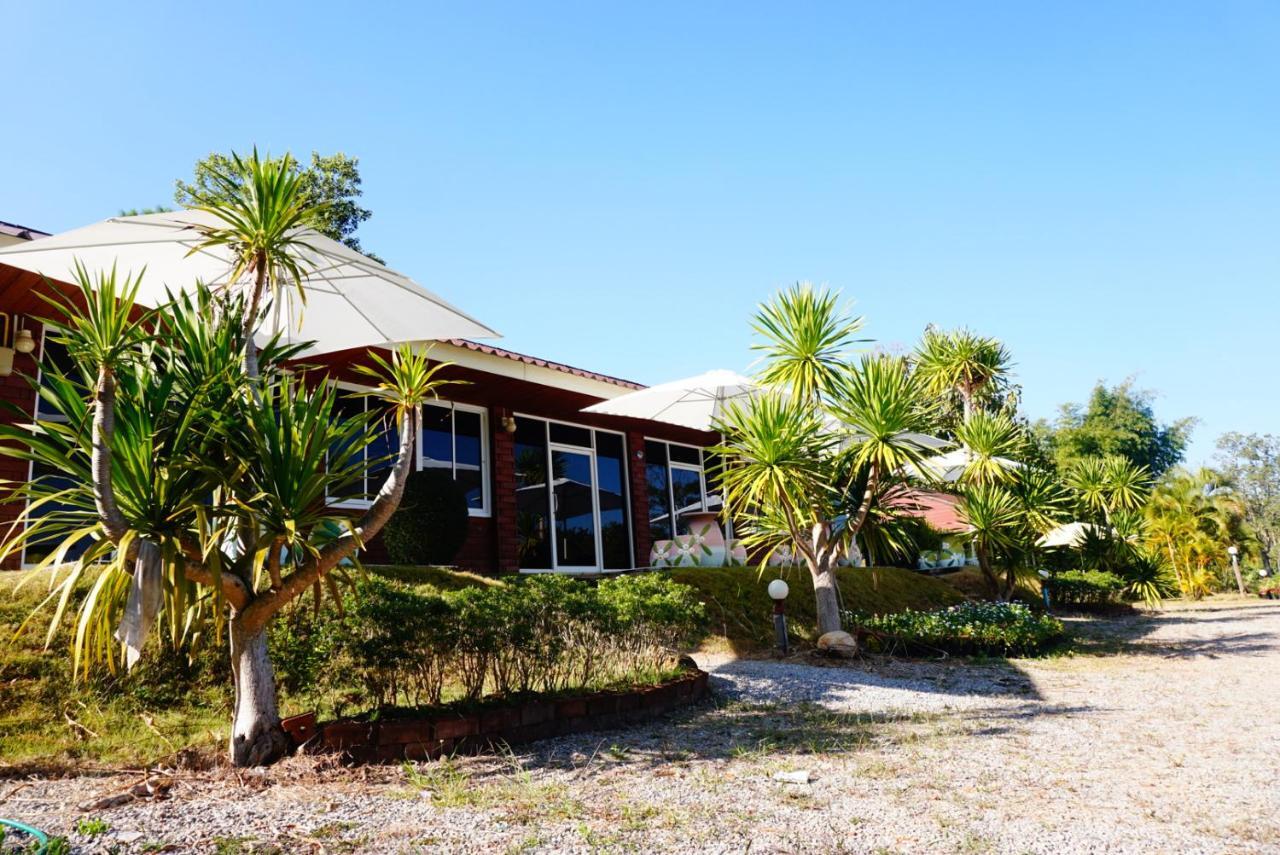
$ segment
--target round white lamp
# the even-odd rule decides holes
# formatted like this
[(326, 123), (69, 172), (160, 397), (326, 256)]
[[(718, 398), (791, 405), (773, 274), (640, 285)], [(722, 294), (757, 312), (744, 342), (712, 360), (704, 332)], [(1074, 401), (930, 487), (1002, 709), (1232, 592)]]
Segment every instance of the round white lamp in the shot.
[(778, 601), (784, 600), (789, 595), (789, 587), (785, 581), (781, 579), (775, 579), (770, 582), (767, 589), (769, 595), (773, 600)]

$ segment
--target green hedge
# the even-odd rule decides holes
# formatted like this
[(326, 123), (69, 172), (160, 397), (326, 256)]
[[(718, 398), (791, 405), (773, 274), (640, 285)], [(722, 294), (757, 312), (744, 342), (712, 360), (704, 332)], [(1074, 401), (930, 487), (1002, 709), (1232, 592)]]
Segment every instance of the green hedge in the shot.
[(1125, 599), (1126, 581), (1118, 575), (1106, 571), (1094, 570), (1072, 570), (1056, 574), (1048, 582), (1050, 596), (1053, 602), (1060, 605), (1098, 605), (1117, 604)]
[(346, 613), (314, 636), (321, 658), (337, 664), (312, 673), (319, 681), (336, 675), (362, 688), (362, 701), (377, 707), (435, 705), (449, 699), (476, 700), (483, 696), (538, 692), (551, 693), (645, 681), (671, 672), (681, 651), (695, 642), (702, 615), (701, 606), (687, 589), (657, 575), (629, 575), (601, 581), (596, 585), (560, 576), (534, 576), (499, 585), (433, 593), (391, 580), (371, 577), (359, 582), (346, 600)]
[(1061, 622), (1050, 616), (1037, 614), (1023, 604), (968, 602), (937, 611), (905, 611), (886, 615), (846, 614), (846, 624), (868, 631), (870, 646), (885, 649), (896, 647), (910, 653), (928, 655), (1029, 655), (1037, 653), (1063, 636), (1064, 628)]

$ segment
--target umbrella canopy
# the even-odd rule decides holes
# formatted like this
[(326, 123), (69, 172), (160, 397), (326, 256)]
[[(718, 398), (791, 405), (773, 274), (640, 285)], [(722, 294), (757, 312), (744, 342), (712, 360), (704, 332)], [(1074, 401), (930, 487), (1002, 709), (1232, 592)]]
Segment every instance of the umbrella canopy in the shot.
[[(917, 467), (921, 476), (933, 480), (947, 483), (958, 481), (974, 458), (972, 452), (965, 448), (961, 448), (927, 458)], [(1022, 467), (1022, 463), (1007, 458), (995, 457), (995, 462), (1004, 469), (1017, 469)]]
[[(285, 342), (315, 341), (308, 353), (334, 352), (351, 348), (451, 338), (496, 337), (500, 335), (406, 277), (329, 238), (308, 230), (300, 236), (312, 248), (299, 250), (306, 301), (304, 306), (294, 289), (287, 289), (283, 300), (271, 308), (259, 337), (261, 343), (278, 331)], [(243, 284), (227, 281), (232, 268), (230, 251), (225, 247), (214, 247), (187, 254), (204, 240), (202, 230), (222, 223), (206, 211), (188, 211), (117, 217), (57, 235), (0, 249), (0, 263), (69, 283), (76, 258), (91, 272), (116, 266), (122, 274), (146, 271), (138, 298), (140, 304), (154, 307), (164, 301), (166, 288), (175, 292), (192, 288), (198, 280), (217, 287)]]
[(758, 388), (754, 381), (729, 370), (713, 370), (695, 376), (665, 383), (628, 393), (584, 408), (583, 412), (612, 415), (663, 422), (702, 431), (713, 431), (727, 401), (748, 399)]
[(1108, 530), (1104, 527), (1085, 522), (1073, 522), (1058, 526), (1041, 537), (1037, 543), (1040, 547), (1047, 548), (1057, 547), (1066, 548), (1072, 548), (1081, 546), (1089, 532), (1103, 534)]

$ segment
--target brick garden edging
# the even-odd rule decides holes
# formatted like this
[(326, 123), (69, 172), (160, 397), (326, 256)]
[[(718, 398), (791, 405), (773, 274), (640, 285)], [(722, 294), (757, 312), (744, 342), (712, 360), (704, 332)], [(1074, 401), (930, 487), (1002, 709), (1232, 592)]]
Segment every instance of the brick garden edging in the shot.
[(653, 686), (624, 691), (542, 699), (535, 698), (505, 706), (485, 707), (473, 712), (452, 711), (418, 717), (372, 721), (340, 720), (315, 725), (313, 715), (296, 717), (297, 721), (285, 721), (286, 729), (318, 753), (341, 753), (358, 763), (429, 759), (460, 753), (478, 753), (502, 744), (518, 745), (548, 738), (618, 727), (651, 719), (703, 699), (707, 693), (708, 673), (694, 667), (678, 678)]

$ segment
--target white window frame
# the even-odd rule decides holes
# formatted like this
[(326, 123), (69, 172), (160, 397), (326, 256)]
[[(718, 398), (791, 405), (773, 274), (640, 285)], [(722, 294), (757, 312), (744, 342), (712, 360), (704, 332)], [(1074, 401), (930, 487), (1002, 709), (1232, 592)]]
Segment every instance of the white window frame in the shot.
[[(33, 423), (40, 419), (41, 390), (43, 378), (43, 369), (45, 349), (51, 333), (59, 332), (61, 328), (46, 324), (42, 324), (39, 347), (36, 362), (36, 384), (32, 406), (31, 415)], [(20, 563), (22, 569), (30, 569), (36, 567), (36, 562), (27, 562), (27, 544), (24, 542)], [(51, 414), (44, 417), (47, 421), (66, 424), (69, 420), (67, 416), (60, 414)], [(28, 484), (34, 479), (34, 461), (28, 461)]]
[[(697, 472), (699, 477), (700, 499), (703, 509), (707, 511), (707, 490), (705, 468), (705, 451), (704, 447), (649, 436), (645, 436), (643, 441), (663, 444), (667, 449), (667, 458), (665, 464), (668, 470), (667, 487), (666, 491), (670, 510), (672, 534), (674, 538), (676, 530), (675, 516), (677, 511), (674, 495), (674, 479), (670, 477), (670, 471), (674, 469)], [(670, 450), (671, 445), (696, 450), (699, 456), (699, 461), (698, 465), (674, 461), (671, 459)]]
[[(335, 500), (330, 499), (326, 489), (326, 498), (330, 507), (344, 509), (367, 510), (372, 504), (372, 499), (362, 499), (350, 498)], [(338, 391), (354, 392), (361, 393), (370, 391), (369, 387), (344, 381), (329, 380), (329, 384)], [(366, 415), (369, 408), (370, 398), (364, 396), (363, 401)], [(367, 460), (367, 447), (364, 451)]]
[[(480, 445), (480, 467), (482, 491), (481, 507), (477, 508), (468, 507), (469, 516), (485, 518), (492, 516), (492, 496), (490, 452), (491, 438), (489, 424), (489, 413), (487, 408), (473, 405), (463, 404), (442, 399), (435, 399), (423, 403), (422, 407), (435, 407), (450, 410), (451, 416), (452, 459), (450, 470), (452, 476), (456, 478), (457, 464), (457, 434), (453, 423), (452, 412), (460, 411), (479, 415), (481, 428)], [(417, 460), (416, 467), (419, 471), (429, 468), (445, 468), (427, 466), (424, 451), (423, 422), (419, 418), (419, 433), (417, 439)]]

